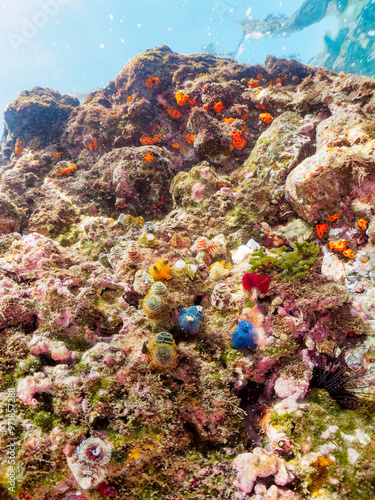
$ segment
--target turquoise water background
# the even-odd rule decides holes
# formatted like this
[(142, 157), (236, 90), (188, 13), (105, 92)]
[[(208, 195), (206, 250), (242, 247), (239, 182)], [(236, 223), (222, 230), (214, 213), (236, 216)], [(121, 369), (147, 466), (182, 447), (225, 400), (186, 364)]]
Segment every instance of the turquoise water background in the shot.
[(19, 0), (15, 1), (3, 1), (0, 6), (0, 109), (4, 110), (5, 106), (14, 99), (21, 90), (36, 86), (49, 87), (64, 93), (75, 93), (79, 97), (91, 90), (105, 86), (112, 80), (123, 66), (137, 54), (149, 48), (165, 44), (178, 53), (189, 53), (206, 51), (216, 54), (230, 54), (243, 63), (262, 63), (268, 54), (286, 58), (295, 57), (305, 63), (324, 48), (323, 33), (337, 31), (337, 21), (335, 16), (327, 16), (320, 22), (290, 36), (274, 38), (253, 38), (246, 40), (240, 45), (242, 34), (241, 22), (250, 17), (263, 20), (269, 14), (290, 17), (301, 5), (303, 0), (181, 0), (177, 2), (145, 0)]

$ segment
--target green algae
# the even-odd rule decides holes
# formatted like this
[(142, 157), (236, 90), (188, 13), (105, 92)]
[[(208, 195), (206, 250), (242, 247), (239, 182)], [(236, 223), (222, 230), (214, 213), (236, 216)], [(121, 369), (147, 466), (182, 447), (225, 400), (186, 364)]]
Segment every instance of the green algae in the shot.
[(246, 307), (251, 308), (255, 306), (257, 304), (249, 299), (248, 298), (245, 304)]
[(267, 357), (271, 359), (278, 359), (283, 356), (288, 356), (286, 355), (292, 354), (299, 348), (298, 344), (292, 337), (288, 336), (285, 340), (277, 340), (273, 342), (266, 347), (259, 350), (260, 355)]
[[(12, 492), (13, 494), (18, 496), (18, 495), (22, 489), (21, 484), (22, 486), (22, 480), (24, 476), (24, 471), (21, 465), (20, 461), (16, 460), (16, 463), (14, 464), (15, 478), (14, 492)], [(4, 486), (4, 488), (8, 489), (10, 487), (9, 478), (7, 474), (7, 468), (4, 468), (4, 472), (1, 474), (0, 479), (0, 484)], [(9, 498), (14, 498), (12, 497), (2, 495), (4, 499)]]
[(37, 412), (32, 419), (32, 420), (36, 425), (42, 429), (47, 432), (51, 430), (58, 423), (55, 416), (52, 414), (46, 411), (41, 411)]
[(40, 360), (36, 358), (32, 357), (29, 358), (25, 358), (19, 361), (15, 373), (16, 378), (18, 378), (22, 376), (31, 371), (36, 371), (40, 368), (41, 364)]
[(243, 358), (243, 353), (242, 353), (237, 350), (230, 348), (228, 348), (222, 352), (221, 357), (220, 355), (220, 360), (224, 367), (225, 367), (230, 363), (234, 363), (238, 360), (242, 358)]
[(67, 338), (62, 336), (57, 336), (56, 339), (58, 340), (62, 340), (65, 344), (68, 349), (72, 351), (84, 352), (89, 348), (92, 346), (83, 338), (77, 337), (71, 337)]
[(114, 462), (120, 464), (124, 463), (129, 460), (134, 449), (138, 449), (140, 453), (146, 450), (152, 450), (162, 441), (163, 436), (158, 429), (154, 429), (152, 425), (148, 426), (144, 426), (140, 421), (137, 422), (133, 421), (131, 425), (127, 426), (127, 433), (123, 434), (111, 429), (108, 430), (108, 439), (113, 444), (113, 448), (111, 457)]
[(13, 236), (11, 235), (6, 235), (2, 234), (1, 236), (0, 234), (0, 255), (3, 254), (5, 254), (11, 247), (14, 244), (15, 240)]
[(111, 396), (107, 393), (105, 398), (103, 395), (98, 394), (101, 389), (106, 389), (110, 386), (110, 382), (109, 381), (102, 378), (101, 379), (93, 381), (92, 380), (91, 387), (91, 394), (89, 400), (89, 402), (90, 406), (94, 406), (95, 403), (108, 399)]
[(80, 426), (74, 423), (69, 423), (71, 424), (64, 426), (64, 430), (67, 436), (71, 439), (76, 439), (83, 435), (87, 432), (87, 429)]
[(248, 225), (254, 222), (256, 220), (251, 213), (247, 210), (237, 205), (233, 210), (230, 211), (226, 218), (226, 222), (229, 227), (235, 227), (240, 226), (240, 227)]
[(75, 374), (75, 375), (80, 373), (83, 372), (89, 373), (91, 368), (90, 369), (90, 364), (87, 362), (78, 361), (78, 363), (76, 359), (76, 363), (74, 367), (73, 368), (72, 373)]
[(15, 378), (13, 373), (7, 373), (2, 376), (2, 384), (5, 389), (14, 387), (15, 385)]
[[(296, 465), (302, 457), (303, 449), (308, 442), (311, 450), (318, 451), (318, 457), (313, 453), (310, 466), (300, 469), (298, 475), (300, 482), (296, 492), (306, 495), (318, 490), (322, 487), (330, 493), (343, 495), (342, 498), (365, 499), (374, 496), (374, 476), (370, 481), (369, 472), (370, 468), (374, 466), (375, 459), (374, 450), (374, 432), (372, 428), (374, 421), (374, 414), (360, 410), (352, 410), (342, 409), (330, 396), (324, 389), (314, 389), (309, 392), (309, 402), (301, 412), (300, 410), (281, 414), (274, 410), (271, 411), (271, 424), (275, 425), (289, 436), (296, 460), (292, 460)], [(321, 470), (319, 459), (324, 463), (324, 456), (319, 455), (319, 449), (330, 443), (334, 445), (326, 461), (325, 472)], [(348, 450), (353, 448), (359, 453), (360, 457), (354, 464), (349, 461)], [(366, 440), (362, 443), (356, 437), (356, 431), (366, 429)], [(327, 430), (333, 426), (337, 426), (338, 430), (327, 437), (323, 437)], [(339, 489), (337, 485), (330, 482), (330, 476), (338, 479), (343, 488)], [(330, 464), (330, 456), (334, 457), (334, 461)], [(349, 494), (355, 492), (355, 497)]]
[(67, 465), (62, 465), (59, 459), (59, 468), (51, 468), (51, 464), (56, 464), (52, 462), (51, 457), (47, 457), (39, 460), (38, 459), (39, 465), (38, 469), (34, 467), (32, 471), (22, 469), (20, 475), (20, 479), (18, 483), (19, 490), (32, 492), (39, 487), (48, 491), (51, 486), (55, 487), (59, 482), (63, 482), (70, 475), (70, 471)]
[(286, 246), (270, 250), (270, 252), (277, 255), (277, 258), (266, 254), (262, 246), (258, 251), (253, 253), (249, 263), (251, 265), (249, 272), (252, 272), (264, 265), (281, 268), (282, 272), (276, 275), (276, 278), (282, 278), (288, 280), (294, 280), (302, 277), (308, 274), (310, 268), (318, 258), (317, 256), (320, 250), (315, 244), (304, 241), (303, 243), (294, 242), (295, 251), (288, 251)]
[(78, 241), (79, 237), (79, 231), (74, 227), (69, 227), (67, 231), (64, 233), (59, 235), (56, 239), (56, 240), (60, 245), (64, 247), (68, 247), (72, 245)]

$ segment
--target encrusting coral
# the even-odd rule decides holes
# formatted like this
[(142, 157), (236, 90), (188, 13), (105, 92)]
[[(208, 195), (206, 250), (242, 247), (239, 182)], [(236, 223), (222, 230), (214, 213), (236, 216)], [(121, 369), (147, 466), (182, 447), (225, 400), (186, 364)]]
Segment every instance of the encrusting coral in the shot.
[[(7, 108), (0, 157), (0, 400), (1, 484), (20, 500), (178, 499), (291, 499), (323, 498), (357, 500), (374, 497), (374, 368), (375, 296), (374, 153), (373, 114), (375, 107), (373, 79), (342, 74), (268, 56), (264, 67), (242, 65), (234, 61), (205, 54), (179, 55), (164, 46), (146, 51), (129, 62), (106, 88), (89, 93), (83, 102), (41, 87), (23, 93)], [(14, 454), (16, 490), (11, 490), (9, 460)]]

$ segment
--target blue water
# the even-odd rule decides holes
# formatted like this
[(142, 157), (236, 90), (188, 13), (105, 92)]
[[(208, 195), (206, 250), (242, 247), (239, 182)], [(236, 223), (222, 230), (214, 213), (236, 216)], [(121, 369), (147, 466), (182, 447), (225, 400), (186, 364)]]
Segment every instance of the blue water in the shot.
[(326, 32), (334, 34), (337, 30), (337, 19), (335, 15), (328, 15), (321, 21), (289, 36), (267, 37), (248, 37), (244, 41), (241, 22), (248, 18), (263, 19), (271, 13), (279, 17), (290, 17), (302, 5), (302, 0), (200, 0), (161, 1), (147, 0), (14, 0), (1, 2), (0, 11), (0, 111), (22, 90), (38, 86), (46, 86), (64, 93), (74, 93), (79, 97), (91, 90), (105, 86), (112, 80), (123, 66), (137, 54), (151, 47), (167, 44), (176, 52), (187, 53), (207, 51), (216, 54), (230, 54), (243, 63), (262, 63), (268, 54), (289, 58), (294, 57), (306, 63), (324, 49), (323, 36)]

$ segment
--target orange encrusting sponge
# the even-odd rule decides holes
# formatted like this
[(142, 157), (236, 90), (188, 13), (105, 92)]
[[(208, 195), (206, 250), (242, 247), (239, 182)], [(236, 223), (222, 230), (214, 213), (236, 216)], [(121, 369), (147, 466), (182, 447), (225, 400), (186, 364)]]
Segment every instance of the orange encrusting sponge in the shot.
[(156, 87), (159, 84), (160, 80), (158, 77), (150, 76), (148, 76), (150, 77), (146, 80), (145, 85), (149, 88), (153, 87), (153, 85), (154, 83)]
[(178, 91), (175, 95), (178, 106), (182, 107), (186, 105), (189, 101), (190, 100), (190, 96), (180, 91)]
[(74, 164), (72, 164), (67, 167), (63, 168), (62, 168), (55, 174), (58, 176), (67, 175), (71, 175), (71, 173), (77, 170), (77, 166)]
[(245, 133), (243, 138), (242, 136), (242, 132), (240, 131), (232, 131), (230, 134), (232, 138), (232, 146), (237, 149), (242, 149), (245, 147), (246, 143), (246, 135)]

